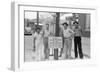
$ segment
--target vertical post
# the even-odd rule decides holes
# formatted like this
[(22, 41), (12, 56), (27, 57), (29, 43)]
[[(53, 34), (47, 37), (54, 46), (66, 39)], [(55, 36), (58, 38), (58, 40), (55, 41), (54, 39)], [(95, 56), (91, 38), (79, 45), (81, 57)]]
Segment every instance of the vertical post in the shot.
[[(56, 37), (59, 36), (59, 25), (60, 13), (58, 11), (56, 14), (56, 25), (55, 30), (56, 28), (55, 35)], [(54, 51), (54, 59), (57, 60), (58, 60), (58, 48), (55, 48)]]
[(39, 25), (39, 12), (37, 10), (37, 25)]

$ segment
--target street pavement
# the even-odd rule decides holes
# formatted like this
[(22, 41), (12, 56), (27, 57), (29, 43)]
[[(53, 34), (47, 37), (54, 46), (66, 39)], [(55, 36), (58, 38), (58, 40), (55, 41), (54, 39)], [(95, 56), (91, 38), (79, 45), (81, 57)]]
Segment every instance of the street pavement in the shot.
[[(24, 40), (25, 38), (24, 42), (25, 46), (24, 45), (25, 53), (25, 57), (24, 55), (25, 59), (24, 57), (25, 61), (26, 62), (30, 62), (35, 61), (35, 56), (36, 58), (35, 52), (33, 50), (33, 45), (34, 47), (33, 41), (33, 37), (31, 36), (25, 36)], [(89, 59), (90, 57), (90, 38), (84, 37), (82, 37), (82, 48), (84, 56), (84, 59)], [(72, 47), (71, 54), (71, 58), (74, 59), (74, 44), (72, 40)], [(54, 60), (54, 57), (53, 56), (49, 56), (49, 60)], [(64, 58), (60, 57), (58, 58), (62, 60)], [(52, 50), (49, 52), (51, 53), (54, 51)], [(60, 53), (61, 52), (57, 53), (60, 54)], [(59, 50), (60, 52), (60, 49)]]

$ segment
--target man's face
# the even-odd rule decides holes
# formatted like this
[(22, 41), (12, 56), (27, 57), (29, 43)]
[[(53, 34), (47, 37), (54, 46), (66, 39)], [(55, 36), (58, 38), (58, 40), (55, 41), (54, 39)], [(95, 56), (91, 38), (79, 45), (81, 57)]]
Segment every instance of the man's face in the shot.
[(67, 25), (65, 23), (64, 25), (64, 29), (67, 29)]
[(37, 29), (38, 34), (40, 31), (40, 29)]
[(76, 25), (75, 23), (75, 27), (77, 30), (79, 25), (77, 23)]

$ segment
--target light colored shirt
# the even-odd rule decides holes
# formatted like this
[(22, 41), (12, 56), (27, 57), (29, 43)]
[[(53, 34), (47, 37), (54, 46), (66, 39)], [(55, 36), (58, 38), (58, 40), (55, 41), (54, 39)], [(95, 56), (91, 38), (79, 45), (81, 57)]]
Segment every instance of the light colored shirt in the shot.
[(75, 28), (74, 32), (75, 30), (75, 36), (81, 36), (81, 27), (79, 25), (77, 28)]
[(67, 29), (63, 29), (63, 34), (64, 38), (70, 38), (73, 34), (74, 33), (73, 30), (68, 27)]
[(44, 30), (44, 37), (49, 37), (50, 33), (50, 31), (48, 30)]
[(37, 41), (40, 41), (42, 37), (41, 31), (39, 34), (36, 32), (34, 34), (34, 39), (35, 37)]

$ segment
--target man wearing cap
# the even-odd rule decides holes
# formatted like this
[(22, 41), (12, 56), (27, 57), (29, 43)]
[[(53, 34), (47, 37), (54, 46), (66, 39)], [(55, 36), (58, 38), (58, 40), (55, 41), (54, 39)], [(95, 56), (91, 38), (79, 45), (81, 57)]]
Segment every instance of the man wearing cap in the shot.
[(63, 55), (61, 55), (65, 58), (63, 59), (68, 59), (69, 58), (70, 60), (71, 56), (71, 52), (72, 42), (72, 37), (74, 33), (72, 29), (70, 28), (66, 22), (64, 23), (63, 24), (64, 27), (63, 32), (63, 38), (64, 42)]
[(75, 34), (74, 39), (74, 48), (75, 58), (78, 58), (78, 54), (79, 52), (79, 56), (82, 60), (83, 56), (82, 48), (81, 39), (81, 28), (78, 23), (79, 22), (74, 21), (76, 22), (73, 23), (75, 27), (74, 30)]

